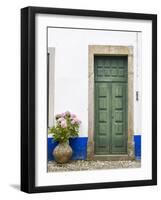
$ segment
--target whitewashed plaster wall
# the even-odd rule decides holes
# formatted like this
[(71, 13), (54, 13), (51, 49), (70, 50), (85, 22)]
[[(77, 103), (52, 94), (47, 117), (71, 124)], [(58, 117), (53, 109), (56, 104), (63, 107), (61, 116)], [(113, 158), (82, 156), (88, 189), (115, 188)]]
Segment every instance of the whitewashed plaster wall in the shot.
[[(56, 49), (54, 55), (50, 55), (55, 57), (55, 62), (53, 66), (49, 66), (54, 68), (55, 74), (53, 74), (55, 83), (54, 83), (52, 91), (54, 92), (54, 108), (53, 119), (56, 113), (60, 113), (68, 110), (76, 114), (81, 119), (82, 123), (80, 129), (80, 136), (88, 136), (88, 45), (115, 45), (134, 46), (134, 133), (139, 135), (142, 131), (141, 130), (141, 50), (141, 33), (132, 32), (114, 31), (72, 29), (56, 28), (48, 28), (48, 47)], [(139, 101), (136, 101), (136, 91), (139, 91)]]

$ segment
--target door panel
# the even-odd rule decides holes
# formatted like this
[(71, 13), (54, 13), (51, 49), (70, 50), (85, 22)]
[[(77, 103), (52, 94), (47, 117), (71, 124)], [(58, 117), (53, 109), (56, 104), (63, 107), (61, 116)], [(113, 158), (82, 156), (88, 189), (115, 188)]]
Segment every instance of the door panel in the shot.
[(121, 153), (119, 154), (128, 152), (127, 151), (127, 133), (126, 135), (127, 129), (126, 125), (127, 123), (127, 118), (126, 109), (127, 101), (126, 97), (127, 89), (127, 84), (125, 83), (112, 83), (112, 124), (112, 139), (111, 143), (112, 147), (111, 152), (112, 153), (116, 154)]
[(105, 83), (96, 83), (95, 86), (95, 99), (97, 99), (97, 101), (95, 101), (95, 122), (96, 120), (95, 127), (95, 153), (100, 154), (110, 153), (110, 116), (111, 118), (110, 113), (111, 101), (110, 99), (111, 87)]
[(127, 56), (95, 56), (94, 60), (94, 64), (95, 72), (94, 70), (95, 76), (95, 81), (99, 81), (104, 82), (108, 81), (113, 82), (111, 81), (118, 82), (126, 82), (127, 80)]

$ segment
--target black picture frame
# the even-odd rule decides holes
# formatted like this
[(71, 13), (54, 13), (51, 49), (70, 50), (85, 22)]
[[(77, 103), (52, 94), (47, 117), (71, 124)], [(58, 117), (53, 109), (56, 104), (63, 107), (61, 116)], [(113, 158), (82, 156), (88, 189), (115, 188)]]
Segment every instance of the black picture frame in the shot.
[[(124, 187), (138, 186), (157, 185), (157, 15), (153, 14), (126, 13), (120, 12), (99, 11), (95, 10), (84, 10), (68, 9), (56, 8), (34, 7), (27, 7), (21, 9), (21, 190), (28, 193), (46, 192), (50, 192), (74, 190), (96, 189)], [(35, 34), (35, 14), (57, 14), (61, 15), (82, 16), (115, 18), (145, 20), (152, 20), (152, 180), (125, 181), (117, 182), (95, 183), (83, 184), (70, 185), (48, 186), (36, 187), (35, 184), (35, 91)]]

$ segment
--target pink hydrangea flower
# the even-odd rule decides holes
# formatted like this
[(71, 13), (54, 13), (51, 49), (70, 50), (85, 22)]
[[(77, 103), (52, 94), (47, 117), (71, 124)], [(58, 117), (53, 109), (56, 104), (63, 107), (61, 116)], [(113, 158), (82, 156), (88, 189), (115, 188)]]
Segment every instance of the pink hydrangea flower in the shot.
[(65, 117), (65, 113), (61, 113), (61, 117)]
[(75, 114), (71, 114), (71, 118), (76, 118), (76, 115)]
[(65, 118), (61, 117), (56, 121), (61, 122), (65, 120), (63, 119)]
[(78, 118), (75, 118), (75, 122), (78, 124), (82, 123), (81, 122)]
[(81, 124), (81, 121), (77, 118), (73, 118), (71, 122), (71, 124), (79, 124), (77, 125)]
[(61, 121), (61, 126), (62, 128), (66, 128), (67, 127), (67, 123), (66, 120), (62, 120), (64, 121)]
[(66, 111), (65, 113), (65, 117), (66, 116), (70, 117), (71, 115), (72, 114), (68, 111)]
[(71, 123), (73, 126), (75, 124), (75, 120), (72, 120)]
[(78, 120), (78, 124), (80, 125), (82, 123), (81, 120)]
[(58, 119), (61, 117), (61, 114), (56, 114), (55, 118)]

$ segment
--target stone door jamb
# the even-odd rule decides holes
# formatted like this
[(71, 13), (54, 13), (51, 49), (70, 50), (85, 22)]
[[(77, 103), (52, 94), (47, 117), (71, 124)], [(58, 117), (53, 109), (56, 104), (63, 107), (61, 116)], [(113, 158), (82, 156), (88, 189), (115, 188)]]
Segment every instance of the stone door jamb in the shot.
[[(133, 83), (134, 79), (133, 64), (133, 47), (131, 46), (123, 46), (103, 45), (89, 45), (88, 48), (88, 141), (87, 154), (87, 158), (88, 160), (97, 159), (103, 158), (112, 160), (123, 159), (130, 159), (130, 160), (134, 158), (134, 152), (133, 135), (134, 131), (133, 130)], [(117, 56), (128, 56), (128, 114), (127, 112), (128, 118), (128, 124), (127, 122), (128, 128), (127, 133), (128, 137), (127, 146), (127, 155), (114, 155), (96, 156), (94, 153), (94, 57), (95, 55), (112, 56), (110, 55)]]

